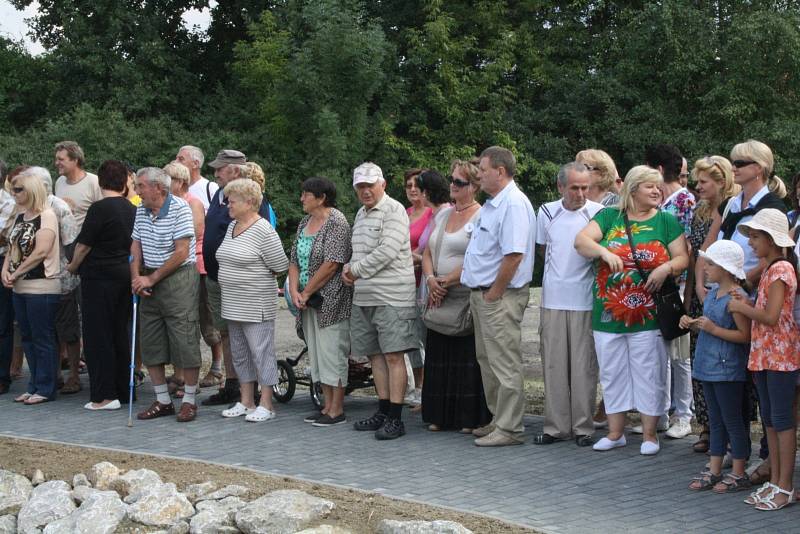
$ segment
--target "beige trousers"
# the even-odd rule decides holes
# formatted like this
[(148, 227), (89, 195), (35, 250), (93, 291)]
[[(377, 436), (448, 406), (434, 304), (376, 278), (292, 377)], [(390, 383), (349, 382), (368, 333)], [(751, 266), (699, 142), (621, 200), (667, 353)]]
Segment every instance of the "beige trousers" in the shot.
[(472, 291), (470, 297), (470, 306), (474, 324), (477, 360), (481, 369), (482, 380), (488, 408), (494, 415), (493, 422), (499, 431), (518, 438), (524, 431), (523, 418), (525, 405), (524, 382), (521, 348), (521, 323), (529, 298), (529, 288), (525, 287), (515, 289), (508, 288), (501, 299), (492, 303), (486, 302), (482, 291)]
[(564, 439), (581, 435), (592, 435), (594, 431), (592, 417), (595, 405), (598, 376), (598, 367), (592, 329), (592, 312), (541, 309), (539, 331), (545, 391), (545, 418), (543, 432), (552, 436)]

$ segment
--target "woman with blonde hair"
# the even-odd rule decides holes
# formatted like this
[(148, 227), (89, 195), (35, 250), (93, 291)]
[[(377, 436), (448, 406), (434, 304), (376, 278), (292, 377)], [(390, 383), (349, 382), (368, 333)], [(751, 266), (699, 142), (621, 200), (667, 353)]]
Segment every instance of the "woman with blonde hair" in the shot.
[(245, 170), (242, 176), (244, 178), (249, 178), (258, 184), (263, 194), (264, 200), (267, 206), (268, 215), (267, 219), (273, 227), (277, 229), (277, 216), (271, 204), (268, 200), (266, 192), (266, 179), (265, 174), (261, 166), (253, 161), (249, 161), (244, 164)]
[[(640, 411), (643, 428), (643, 441), (639, 452), (644, 455), (655, 455), (661, 449), (656, 434), (657, 420), (669, 409), (669, 393), (667, 381), (669, 349), (661, 334), (656, 320), (654, 295), (668, 278), (680, 275), (688, 266), (688, 254), (683, 228), (674, 215), (660, 209), (662, 176), (658, 171), (646, 166), (636, 166), (626, 175), (618, 206), (602, 209), (576, 237), (575, 248), (584, 258), (597, 259), (592, 324), (605, 406), (609, 427), (608, 435), (593, 445), (595, 450), (604, 451), (627, 445), (624, 430), (626, 413), (634, 409)], [(641, 277), (640, 268), (647, 276)]]
[(576, 154), (575, 161), (584, 164), (590, 171), (591, 180), (587, 198), (590, 200), (600, 203), (607, 207), (616, 205), (619, 199), (618, 188), (620, 180), (616, 167), (613, 160), (607, 152), (597, 149), (586, 149)]
[[(709, 232), (714, 214), (721, 206), (723, 210), (730, 199), (740, 191), (740, 187), (734, 183), (732, 166), (728, 159), (721, 156), (713, 155), (696, 160), (691, 174), (697, 184), (696, 189), (699, 200), (692, 219), (688, 238), (691, 246), (690, 267), (686, 285), (685, 302), (689, 302), (689, 316), (698, 317), (703, 314), (703, 305), (695, 289), (695, 274), (694, 270), (699, 251)], [(709, 438), (708, 413), (701, 382), (693, 379), (692, 383), (696, 421), (702, 428), (699, 439), (692, 447), (695, 452), (703, 453), (708, 451), (710, 443)], [(690, 355), (693, 362), (698, 334), (692, 331), (690, 339)]]
[(23, 174), (12, 179), (11, 190), (18, 208), (18, 213), (9, 236), (9, 250), (3, 263), (1, 275), (3, 285), (13, 290), (13, 299), (15, 314), (21, 333), (23, 347), (30, 371), (30, 378), (25, 392), (14, 400), (31, 405), (54, 400), (56, 396), (57, 373), (59, 358), (55, 327), (55, 318), (61, 296), (59, 226), (57, 218), (53, 210), (47, 207), (47, 192), (41, 178), (32, 174)]

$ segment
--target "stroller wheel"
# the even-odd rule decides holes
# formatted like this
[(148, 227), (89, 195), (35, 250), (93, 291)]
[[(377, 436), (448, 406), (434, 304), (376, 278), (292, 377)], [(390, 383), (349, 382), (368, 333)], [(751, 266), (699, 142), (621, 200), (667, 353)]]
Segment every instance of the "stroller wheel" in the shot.
[(296, 389), (296, 377), (293, 369), (291, 365), (283, 359), (277, 360), (279, 379), (278, 383), (273, 386), (273, 396), (278, 402), (285, 403), (289, 402), (292, 399)]

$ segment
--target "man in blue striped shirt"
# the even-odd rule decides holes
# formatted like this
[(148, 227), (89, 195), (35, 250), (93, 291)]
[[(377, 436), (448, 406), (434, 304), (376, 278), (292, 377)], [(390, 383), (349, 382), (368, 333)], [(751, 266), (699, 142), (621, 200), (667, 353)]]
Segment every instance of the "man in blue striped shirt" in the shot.
[(184, 370), (185, 392), (177, 421), (186, 422), (194, 420), (197, 412), (196, 394), (201, 362), (199, 346), (199, 323), (197, 302), (199, 287), (199, 277), (195, 265), (195, 239), (191, 209), (187, 202), (170, 194), (170, 177), (159, 168), (148, 167), (139, 170), (134, 184), (143, 202), (137, 210), (132, 237), (131, 255), (132, 292), (141, 297), (140, 312), (140, 326), (142, 354), (154, 387), (156, 399), (148, 409), (138, 414), (138, 419), (146, 420), (176, 414), (169, 394), (164, 368), (167, 363)]

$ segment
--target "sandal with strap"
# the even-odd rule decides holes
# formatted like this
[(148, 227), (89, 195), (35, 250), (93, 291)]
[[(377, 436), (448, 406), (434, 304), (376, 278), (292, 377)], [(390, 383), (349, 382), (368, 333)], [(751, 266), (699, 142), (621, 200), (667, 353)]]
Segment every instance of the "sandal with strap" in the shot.
[(698, 441), (693, 444), (692, 447), (693, 451), (699, 453), (707, 453), (710, 447), (710, 436), (708, 431), (705, 430), (700, 433)]
[[(796, 502), (795, 492), (794, 489), (787, 491), (773, 485), (773, 490), (767, 498), (763, 498), (755, 505), (755, 509), (763, 511), (775, 511), (787, 506)], [(788, 500), (781, 504), (777, 504), (774, 499), (778, 495), (786, 495)]]
[(750, 479), (753, 486), (762, 484), (770, 481), (771, 473), (770, 465), (768, 460), (764, 460), (750, 475)]
[(23, 403), (32, 396), (32, 394), (27, 392), (20, 395), (14, 399), (14, 402), (21, 403)]
[(776, 487), (770, 482), (765, 482), (765, 483), (746, 497), (743, 502), (749, 505), (755, 505), (759, 503), (763, 499), (767, 498), (771, 498), (772, 493)]
[(713, 492), (719, 494), (731, 493), (752, 488), (752, 484), (747, 476), (743, 475), (743, 476), (736, 475), (732, 473), (725, 474), (720, 482), (713, 488)]
[(220, 371), (209, 370), (205, 377), (200, 381), (200, 386), (205, 388), (206, 387), (211, 387), (216, 386), (222, 383), (223, 379), (223, 375)]
[(716, 475), (708, 471), (702, 471), (700, 475), (693, 478), (688, 488), (693, 491), (704, 491), (712, 488), (717, 484), (722, 481), (722, 475)]

